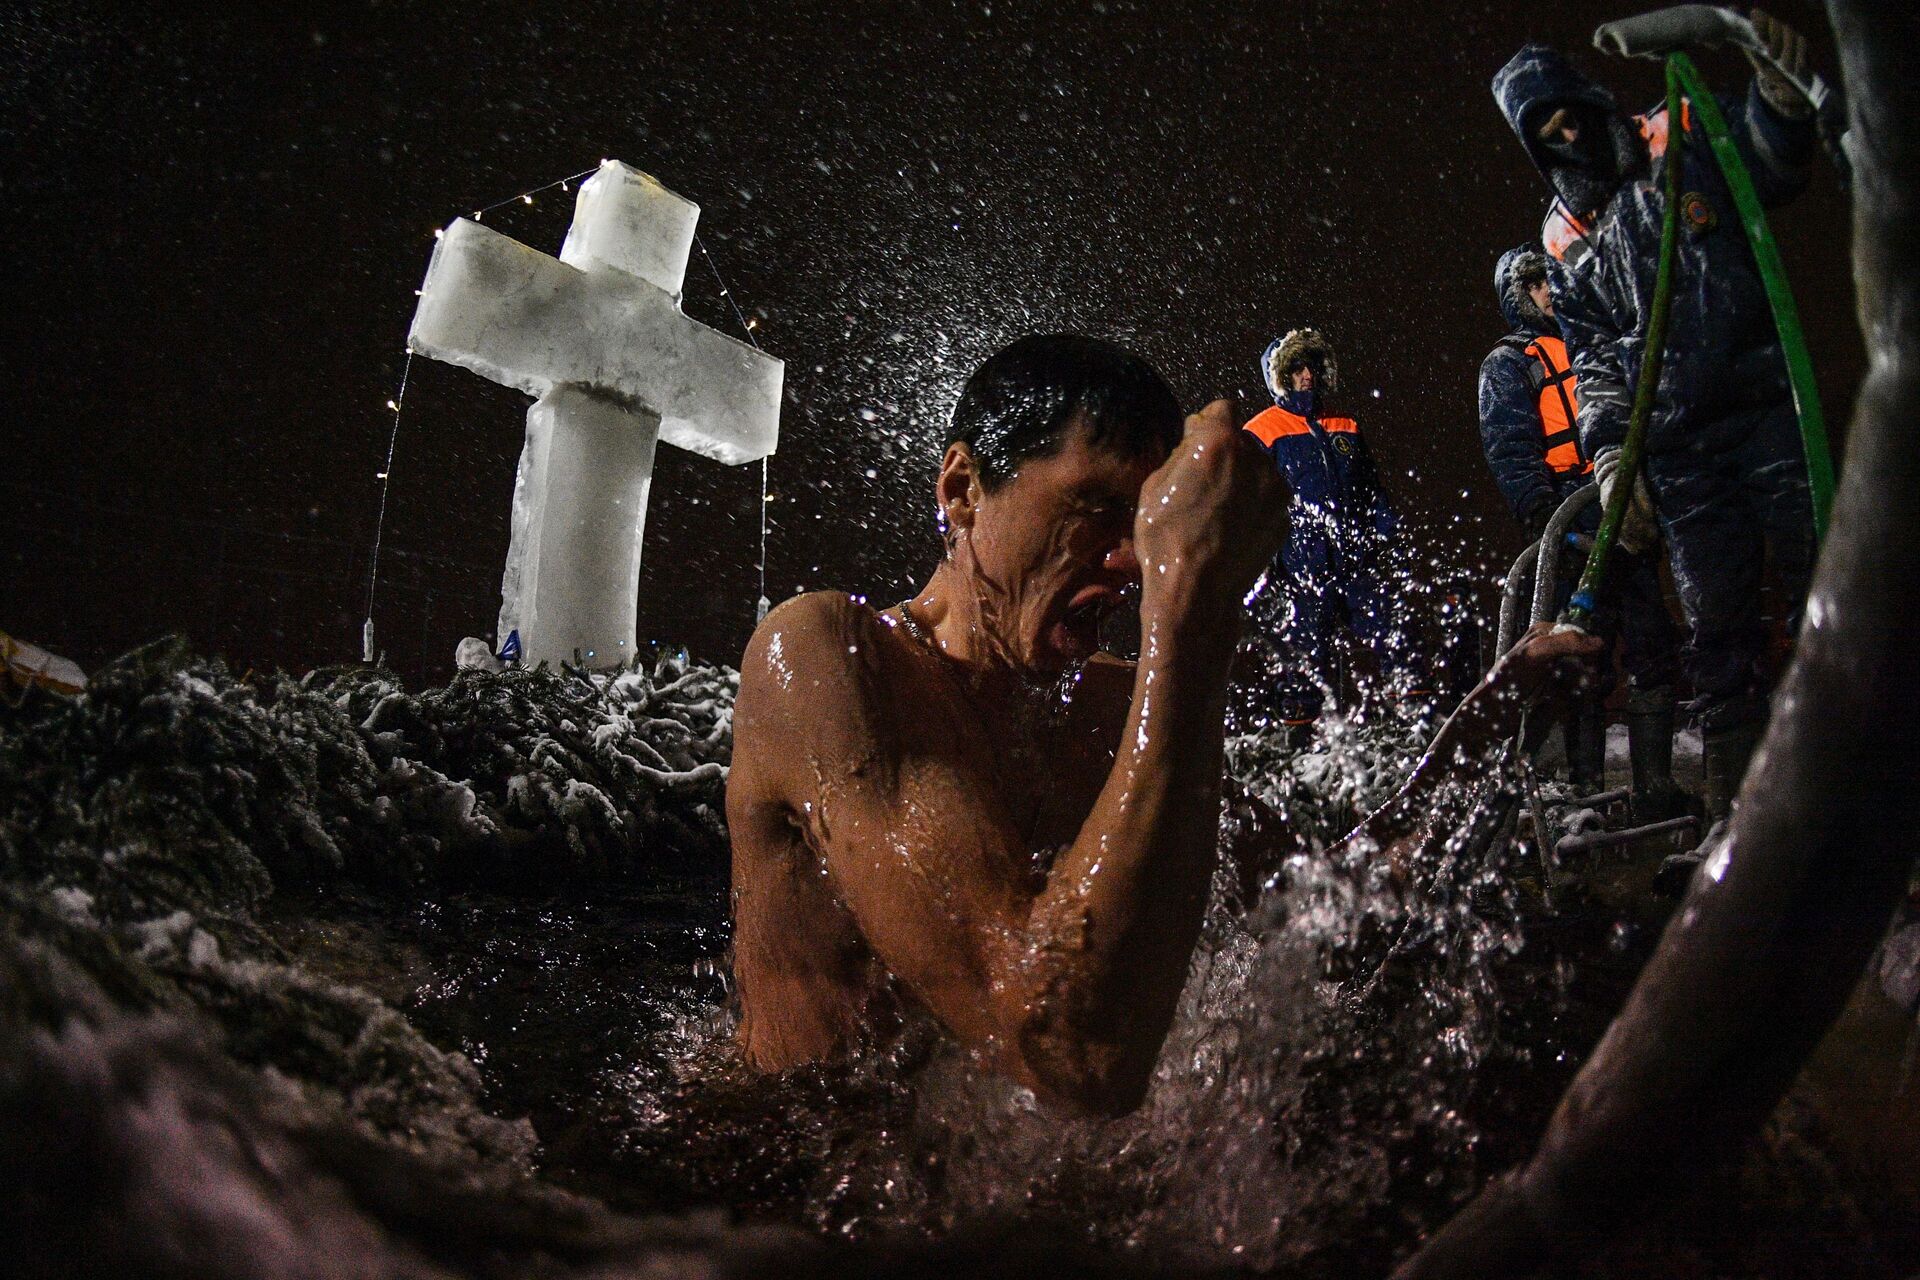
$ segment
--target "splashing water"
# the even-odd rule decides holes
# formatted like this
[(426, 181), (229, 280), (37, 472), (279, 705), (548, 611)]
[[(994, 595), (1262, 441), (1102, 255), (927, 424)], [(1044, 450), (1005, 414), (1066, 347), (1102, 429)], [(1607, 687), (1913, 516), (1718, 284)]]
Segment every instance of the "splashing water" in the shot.
[[(715, 784), (697, 771), (726, 759), (733, 676), (674, 657), (617, 679), (472, 673), (425, 695), (346, 673), (248, 683), (177, 650), (139, 655), (103, 674), (84, 702), (26, 702), (0, 720), (0, 904), (10, 937), (0, 961), (9, 1105), (37, 1105), (88, 1080), (90, 1125), (140, 1111), (112, 1082), (135, 1077), (217, 1095), (255, 1146), (319, 1163), (351, 1187), (365, 1175), (321, 1135), (366, 1134), (426, 1162), (407, 1176), (425, 1187), (451, 1177), (504, 1222), (501, 1249), (540, 1249), (552, 1222), (587, 1223), (643, 1258), (662, 1245), (599, 1208), (553, 1197), (562, 1187), (629, 1214), (724, 1206), (747, 1220), (795, 1224), (813, 1238), (943, 1240), (987, 1220), (1013, 1221), (1161, 1264), (1240, 1265), (1309, 1276), (1381, 1269), (1526, 1142), (1633, 976), (1636, 945), (1613, 949), (1617, 916), (1542, 917), (1497, 829), (1498, 794), (1445, 796), (1434, 811), (1450, 835), (1425, 852), (1405, 893), (1358, 855), (1325, 852), (1411, 767), (1418, 739), (1393, 717), (1328, 717), (1313, 749), (1295, 751), (1260, 727), (1231, 738), (1228, 768), (1242, 787), (1283, 815), (1301, 843), (1250, 884), (1223, 864), (1181, 1005), (1144, 1107), (1119, 1121), (1066, 1120), (955, 1051), (923, 1023), (873, 1057), (766, 1078), (744, 1071), (731, 1052)], [(349, 1210), (280, 1186), (275, 1201), (361, 1241), (360, 1215), (386, 1212), (370, 1190)], [(717, 1268), (761, 1237), (716, 1223), (688, 1249)], [(451, 1207), (385, 1221), (406, 1238), (459, 1235)], [(129, 1202), (122, 1260), (173, 1255)], [(158, 1154), (138, 1136), (72, 1157), (146, 1169)], [(246, 1180), (209, 1136), (208, 1179)], [(155, 1204), (192, 1192), (163, 1180)], [(1228, 827), (1261, 821), (1233, 807)]]

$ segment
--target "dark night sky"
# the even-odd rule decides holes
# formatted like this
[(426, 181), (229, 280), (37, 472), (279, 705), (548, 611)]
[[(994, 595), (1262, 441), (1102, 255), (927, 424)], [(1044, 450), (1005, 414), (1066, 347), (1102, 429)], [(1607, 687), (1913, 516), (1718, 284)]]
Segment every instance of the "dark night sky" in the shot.
[[(1314, 322), (1337, 344), (1352, 408), (1426, 539), (1490, 566), (1518, 544), (1486, 472), (1475, 431), (1474, 374), (1500, 329), (1488, 281), (1495, 256), (1536, 232), (1544, 192), (1491, 103), (1488, 77), (1525, 37), (1559, 43), (1640, 108), (1657, 96), (1657, 67), (1604, 61), (1585, 44), (1594, 23), (1632, 11), (1624, 4), (933, 4), (615, 3), (359, 3), (191, 19), (115, 4), (0, 12), (0, 221), (12, 260), (0, 334), (10, 391), (0, 485), (0, 627), (92, 663), (171, 629), (246, 666), (357, 659), (367, 565), (404, 335), (434, 229), (456, 215), (615, 155), (702, 204), (702, 235), (788, 372), (769, 569), (770, 595), (829, 585), (895, 598), (931, 564), (930, 482), (941, 423), (967, 368), (1018, 333), (1069, 328), (1121, 338), (1157, 361), (1189, 401), (1258, 390), (1254, 359), (1276, 331)], [(377, 622), (394, 664), (411, 676), (445, 677), (459, 636), (491, 633), (526, 399), (450, 367), (416, 360), (394, 468)], [(753, 619), (757, 468), (735, 470), (661, 450), (642, 577), (641, 633), (733, 661)], [(1823, 169), (1810, 196), (1776, 218), (1833, 419), (1842, 424), (1863, 362), (1852, 317), (1846, 202)], [(558, 193), (487, 219), (496, 228), (555, 253), (571, 209)], [(697, 254), (688, 274), (687, 312), (735, 332)], [(1813, 32), (1822, 67), (1835, 65), (1813, 5), (1778, 6)], [(1717, 86), (1743, 86), (1744, 63), (1706, 58)]]

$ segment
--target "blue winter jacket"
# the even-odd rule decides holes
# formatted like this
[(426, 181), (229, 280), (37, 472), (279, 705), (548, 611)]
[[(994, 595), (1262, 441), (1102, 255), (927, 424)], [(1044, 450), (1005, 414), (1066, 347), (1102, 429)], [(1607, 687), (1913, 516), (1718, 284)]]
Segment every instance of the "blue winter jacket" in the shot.
[(1509, 328), (1509, 339), (1494, 348), (1482, 363), (1479, 381), (1479, 420), (1484, 451), (1493, 477), (1518, 521), (1527, 526), (1546, 519), (1565, 497), (1592, 480), (1589, 475), (1572, 472), (1557, 474), (1547, 465), (1544, 434), (1532, 374), (1537, 361), (1522, 350), (1520, 344), (1544, 331), (1521, 310), (1511, 275), (1516, 260), (1528, 250), (1518, 247), (1502, 255), (1495, 269), (1495, 284), (1502, 315)]
[[(1580, 387), (1580, 441), (1588, 456), (1624, 441), (1654, 292), (1664, 209), (1658, 169), (1607, 91), (1581, 75), (1553, 49), (1529, 43), (1495, 75), (1492, 86), (1497, 102), (1529, 155), (1554, 188), (1552, 159), (1533, 134), (1547, 113), (1558, 105), (1582, 104), (1607, 111), (1626, 175), (1585, 233), (1585, 254), (1569, 252), (1553, 283), (1556, 313)], [(1682, 228), (1663, 372), (1646, 444), (1653, 455), (1689, 447), (1710, 452), (1733, 444), (1749, 427), (1751, 412), (1790, 399), (1788, 378), (1762, 281), (1727, 186), (1696, 121), (1682, 133)], [(1815, 135), (1812, 121), (1787, 121), (1766, 105), (1755, 88), (1739, 103), (1719, 101), (1764, 205), (1782, 204), (1805, 188)], [(1664, 107), (1648, 117), (1660, 125)]]
[(1287, 392), (1277, 397), (1276, 405), (1245, 424), (1272, 456), (1292, 491), (1289, 534), (1281, 555), (1282, 567), (1297, 580), (1305, 574), (1322, 580), (1384, 571), (1397, 548), (1400, 528), (1397, 514), (1383, 489), (1375, 463), (1353, 419), (1320, 415), (1316, 392)]

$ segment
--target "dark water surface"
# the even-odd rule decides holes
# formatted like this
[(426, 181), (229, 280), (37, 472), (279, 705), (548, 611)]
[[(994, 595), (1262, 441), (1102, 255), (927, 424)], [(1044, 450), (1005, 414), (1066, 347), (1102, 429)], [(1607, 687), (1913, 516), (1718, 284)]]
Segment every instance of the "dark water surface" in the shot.
[[(797, 1224), (854, 1240), (940, 1236), (984, 1206), (1102, 1246), (1201, 1267), (1245, 1261), (1303, 1276), (1383, 1269), (1419, 1222), (1433, 1220), (1471, 1179), (1524, 1157), (1557, 1096), (1616, 1010), (1664, 923), (1665, 900), (1649, 891), (1655, 860), (1642, 853), (1564, 882), (1551, 913), (1528, 890), (1509, 922), (1516, 945), (1488, 967), (1495, 1004), (1472, 1078), (1447, 1092), (1461, 1112), (1458, 1147), (1433, 1149), (1434, 1125), (1340, 1111), (1368, 1095), (1357, 1069), (1345, 1088), (1303, 1090), (1286, 1108), (1310, 1133), (1256, 1135), (1285, 1147), (1309, 1186), (1251, 1187), (1227, 1167), (1180, 1170), (1182, 1139), (1152, 1119), (1110, 1148), (1088, 1133), (1058, 1141), (1075, 1123), (1049, 1120), (922, 1042), (888, 1062), (767, 1079), (743, 1072), (728, 1049), (726, 883), (710, 869), (663, 872), (650, 883), (548, 895), (473, 891), (403, 908), (371, 896), (293, 897), (277, 903), (264, 921), (307, 967), (386, 998), (438, 1047), (462, 1053), (477, 1066), (488, 1111), (531, 1121), (541, 1175), (628, 1212), (682, 1212), (722, 1205), (736, 1218)], [(1859, 1147), (1858, 1119), (1803, 1092), (1749, 1169), (1701, 1190), (1719, 1215), (1700, 1216), (1701, 1204), (1649, 1225), (1641, 1263), (1617, 1257), (1605, 1267), (1646, 1265), (1648, 1275), (1714, 1275), (1708, 1255), (1760, 1258), (1772, 1275), (1882, 1274), (1888, 1221), (1870, 1210), (1876, 1198), (1822, 1143)], [(1422, 966), (1444, 956), (1418, 947), (1348, 1012), (1343, 1054), (1435, 1070), (1434, 1059), (1392, 1039), (1401, 1006), (1433, 1000), (1443, 980)], [(1183, 1070), (1223, 1068), (1197, 1048), (1237, 1020), (1190, 1005), (1148, 1109), (1174, 1113)], [(1196, 1173), (1234, 1206), (1225, 1219), (1300, 1216), (1289, 1229), (1254, 1228), (1242, 1238), (1198, 1230), (1199, 1203), (1168, 1216), (1166, 1199), (1191, 1194)], [(1827, 1053), (1854, 1064), (1887, 1060), (1885, 1017), (1836, 1038)], [(1363, 1165), (1378, 1199), (1331, 1215), (1315, 1183), (1341, 1187)], [(1761, 1229), (1753, 1217), (1780, 1211), (1781, 1199), (1804, 1198), (1797, 1227)], [(1213, 1120), (1231, 1128), (1235, 1101), (1198, 1080), (1195, 1092), (1228, 1108)], [(1663, 1234), (1703, 1234), (1712, 1245), (1677, 1249), (1654, 1241)], [(1054, 1139), (1044, 1158), (1024, 1166), (1042, 1129)], [(1004, 1183), (956, 1187), (951, 1169)], [(1232, 1051), (1256, 1058), (1261, 1050), (1240, 1035)], [(986, 1157), (979, 1148), (999, 1141), (1012, 1149)], [(1193, 1018), (1220, 1019), (1197, 1035)], [(1304, 1051), (1305, 1021), (1290, 1022)]]
[(680, 1056), (713, 1040), (724, 1027), (728, 930), (725, 880), (709, 872), (663, 872), (653, 884), (609, 883), (604, 889), (546, 897), (471, 891), (402, 907), (367, 895), (291, 899), (274, 906), (271, 924), (302, 962), (331, 978), (373, 991), (396, 1007), (437, 1046), (464, 1054), (478, 1069), (486, 1108), (505, 1117), (526, 1116), (540, 1137), (542, 1171), (558, 1180), (630, 1208), (685, 1209), (705, 1203), (677, 1169), (659, 1177), (622, 1155), (623, 1139), (647, 1120), (647, 1102), (634, 1096), (640, 1082), (664, 1088)]

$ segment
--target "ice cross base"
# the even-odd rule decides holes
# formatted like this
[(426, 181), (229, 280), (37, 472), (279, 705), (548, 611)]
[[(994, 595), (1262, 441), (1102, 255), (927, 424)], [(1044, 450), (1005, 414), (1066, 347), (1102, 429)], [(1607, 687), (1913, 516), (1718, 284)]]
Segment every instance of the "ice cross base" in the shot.
[(458, 219), (440, 234), (410, 333), (409, 348), (535, 395), (515, 486), (509, 556), (503, 580), (499, 638), (518, 632), (523, 663), (574, 661), (605, 667), (627, 662), (635, 652), (639, 571), (653, 460), (658, 439), (731, 465), (758, 460), (776, 448), (783, 363), (683, 316), (678, 299), (699, 209), (647, 175), (609, 160), (580, 188), (574, 219), (558, 261), (468, 219)]
[[(503, 577), (499, 635), (504, 639), (518, 630), (527, 660), (561, 657), (593, 667), (630, 658), (637, 627), (637, 592), (647, 503), (659, 424), (659, 416), (621, 406), (569, 385), (544, 395), (528, 412), (527, 433), (516, 476), (509, 557)], [(612, 648), (596, 648), (595, 637), (612, 637)]]

